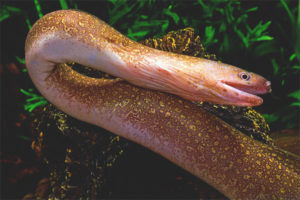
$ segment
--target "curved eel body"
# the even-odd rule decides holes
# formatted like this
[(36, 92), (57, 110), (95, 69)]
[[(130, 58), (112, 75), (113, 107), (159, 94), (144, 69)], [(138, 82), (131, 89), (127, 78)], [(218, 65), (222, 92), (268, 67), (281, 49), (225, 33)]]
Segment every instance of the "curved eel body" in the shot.
[[(95, 17), (86, 13), (72, 10), (65, 10), (51, 13), (45, 16), (36, 23), (28, 34), (26, 45), (26, 63), (33, 68), (30, 72), (33, 76), (33, 80), (38, 88), (44, 87), (42, 84), (55, 63), (59, 63), (74, 62), (100, 70), (112, 75), (125, 79), (135, 85), (178, 95), (188, 100), (195, 101), (207, 101), (219, 104), (223, 104), (243, 106), (254, 106), (262, 104), (262, 99), (254, 94), (261, 94), (271, 91), (270, 82), (258, 75), (253, 73), (247, 72), (239, 68), (219, 62), (157, 50), (140, 44), (131, 40), (118, 32), (107, 24)], [(38, 77), (33, 73), (39, 73)]]
[[(112, 29), (95, 18), (87, 14), (76, 11), (58, 11), (45, 16), (34, 25), (26, 40), (26, 62), (30, 76), (40, 91), (46, 98), (60, 109), (78, 119), (104, 128), (116, 134), (129, 139), (150, 149), (210, 184), (231, 199), (296, 199), (300, 197), (300, 189), (299, 158), (280, 149), (263, 144), (248, 137), (208, 112), (201, 109), (192, 103), (170, 94), (137, 87), (119, 79), (101, 79), (89, 78), (74, 71), (65, 64), (60, 64), (71, 60), (60, 59), (64, 54), (69, 58), (75, 58), (72, 61), (94, 67), (91, 62), (97, 59), (93, 49), (97, 44), (99, 34), (112, 36), (104, 39), (101, 47), (105, 46), (125, 54), (121, 49), (132, 48), (134, 54), (144, 54), (140, 51), (129, 46), (137, 44), (116, 33), (111, 33)], [(114, 66), (123, 59), (132, 59), (132, 63), (140, 61), (134, 56), (112, 54), (104, 56), (105, 60), (101, 60), (105, 65)], [(269, 90), (269, 84), (261, 77), (263, 88), (258, 86), (251, 90), (260, 91)], [(171, 56), (176, 54), (166, 54), (149, 48), (143, 47), (150, 54), (152, 50), (156, 54)], [(112, 74), (126, 78), (123, 72), (116, 71)], [(184, 58), (194, 59), (177, 55), (175, 57), (185, 63)], [(75, 36), (77, 38), (68, 43), (63, 41)], [(238, 85), (245, 90), (250, 90), (245, 85)], [(81, 56), (89, 56), (85, 51), (92, 53), (88, 59)], [(148, 61), (151, 66), (156, 64), (149, 59)], [(84, 37), (75, 34), (87, 33)], [(79, 48), (80, 43), (84, 43), (84, 47)], [(107, 55), (109, 52), (97, 50)], [(120, 42), (119, 37), (126, 40)], [(71, 56), (74, 51), (77, 56)], [(109, 30), (107, 34), (102, 31)], [(80, 49), (82, 55), (77, 53)], [(101, 29), (96, 31), (95, 27)]]

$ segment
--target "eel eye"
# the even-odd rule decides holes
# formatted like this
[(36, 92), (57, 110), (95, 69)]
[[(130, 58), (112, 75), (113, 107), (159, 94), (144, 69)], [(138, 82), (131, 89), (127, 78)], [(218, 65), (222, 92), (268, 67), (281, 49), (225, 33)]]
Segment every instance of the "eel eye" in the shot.
[(251, 75), (250, 74), (245, 72), (241, 72), (239, 75), (239, 77), (243, 80), (247, 80), (247, 81), (251, 79)]

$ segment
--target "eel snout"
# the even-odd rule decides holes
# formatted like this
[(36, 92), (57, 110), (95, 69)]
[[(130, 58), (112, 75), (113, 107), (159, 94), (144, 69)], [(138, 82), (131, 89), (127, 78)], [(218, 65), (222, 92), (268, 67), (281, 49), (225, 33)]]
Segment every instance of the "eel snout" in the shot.
[(230, 91), (231, 94), (233, 94), (231, 99), (236, 105), (245, 106), (257, 106), (262, 104), (264, 100), (260, 97), (256, 95), (259, 94), (264, 94), (269, 93), (272, 91), (271, 86), (271, 82), (266, 80), (263, 83), (255, 85), (240, 84), (240, 83), (225, 81), (221, 81), (223, 87)]

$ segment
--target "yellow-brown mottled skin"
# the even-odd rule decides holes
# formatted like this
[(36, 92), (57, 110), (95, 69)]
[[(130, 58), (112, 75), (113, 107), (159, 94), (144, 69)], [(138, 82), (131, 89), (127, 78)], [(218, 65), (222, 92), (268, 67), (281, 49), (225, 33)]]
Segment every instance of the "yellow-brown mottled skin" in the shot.
[[(202, 58), (198, 58), (159, 50), (148, 47), (133, 41), (118, 32), (107, 24), (93, 16), (86, 13), (72, 10), (65, 10), (49, 13), (41, 19), (33, 26), (28, 35), (25, 48), (26, 54), (26, 63), (34, 69), (28, 72), (34, 77), (39, 73), (39, 78), (33, 80), (38, 88), (46, 77), (48, 72), (52, 69), (54, 63), (74, 62), (100, 70), (124, 79), (136, 85), (175, 94), (192, 101), (207, 101), (219, 104), (223, 104), (243, 106), (256, 106), (261, 104), (263, 100), (254, 94), (263, 94), (271, 91), (271, 83), (261, 76), (227, 64)], [(41, 64), (45, 66), (40, 68)]]
[[(211, 114), (201, 109), (192, 103), (170, 94), (139, 88), (119, 79), (112, 80), (89, 78), (74, 71), (64, 64), (52, 65), (52, 71), (41, 72), (31, 71), (35, 61), (31, 61), (28, 65), (28, 70), (38, 88), (45, 97), (63, 111), (79, 119), (102, 127), (121, 136), (125, 137), (142, 145), (165, 157), (169, 160), (210, 184), (231, 199), (296, 199), (300, 197), (300, 178), (299, 169), (300, 158), (280, 149), (263, 144), (246, 136)], [(26, 53), (33, 48), (38, 48), (37, 43), (43, 38), (44, 34), (55, 29), (64, 29), (68, 32), (72, 27), (61, 26), (63, 14), (70, 11), (57, 12), (57, 18), (50, 20), (51, 24), (45, 24), (40, 21), (34, 26), (26, 42)], [(92, 27), (90, 34), (97, 34), (97, 27)], [(119, 38), (112, 36), (111, 41), (118, 44)], [(44, 79), (38, 79), (36, 75), (44, 75)], [(49, 67), (46, 61), (43, 67)], [(43, 64), (37, 60), (36, 62)]]

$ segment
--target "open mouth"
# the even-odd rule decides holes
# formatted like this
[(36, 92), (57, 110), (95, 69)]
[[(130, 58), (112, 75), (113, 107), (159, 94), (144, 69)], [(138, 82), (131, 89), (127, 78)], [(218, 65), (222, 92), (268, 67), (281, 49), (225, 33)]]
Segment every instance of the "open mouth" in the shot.
[(230, 97), (227, 99), (230, 100), (235, 101), (236, 104), (242, 106), (256, 106), (262, 104), (263, 100), (261, 97), (254, 95), (257, 94), (263, 94), (267, 92), (267, 90), (259, 87), (246, 87), (246, 86), (234, 83), (230, 83), (223, 81), (221, 81), (224, 88), (224, 90), (225, 88), (229, 94), (230, 92)]
[(222, 83), (227, 85), (244, 92), (252, 94), (263, 94), (271, 92), (271, 83), (270, 81), (266, 81), (264, 84), (260, 84), (256, 86), (250, 85), (252, 86), (246, 85), (235, 83), (224, 81), (222, 81)]

